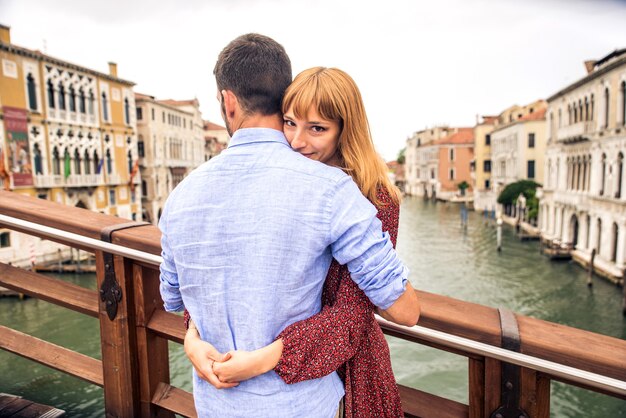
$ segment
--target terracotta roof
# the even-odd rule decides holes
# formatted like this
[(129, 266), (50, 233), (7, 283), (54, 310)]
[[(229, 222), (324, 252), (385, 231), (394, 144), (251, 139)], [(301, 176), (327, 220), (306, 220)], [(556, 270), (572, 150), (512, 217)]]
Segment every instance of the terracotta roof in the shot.
[(204, 123), (204, 130), (226, 130), (226, 128), (220, 125), (213, 123), (209, 121), (205, 120)]
[(198, 105), (198, 103), (197, 99), (185, 100), (179, 100), (168, 99), (164, 100), (158, 100), (157, 102), (159, 103), (168, 105), (173, 106), (194, 105)]
[(540, 120), (545, 118), (546, 108), (543, 108), (524, 116), (523, 117), (518, 119), (517, 121), (525, 121)]
[(451, 144), (451, 145), (468, 144), (473, 144), (474, 140), (474, 128), (458, 128), (458, 132), (446, 137), (439, 139), (432, 144), (438, 145)]
[(137, 100), (152, 100), (156, 99), (152, 96), (136, 92), (134, 92), (136, 101)]

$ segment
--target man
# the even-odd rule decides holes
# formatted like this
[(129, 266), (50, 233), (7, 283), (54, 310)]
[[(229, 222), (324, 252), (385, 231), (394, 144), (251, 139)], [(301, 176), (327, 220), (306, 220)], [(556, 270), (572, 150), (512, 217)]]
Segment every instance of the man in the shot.
[[(349, 176), (339, 170), (308, 159), (290, 148), (282, 132), (283, 119), (280, 110), (282, 97), (292, 78), (290, 61), (282, 46), (262, 35), (248, 34), (235, 39), (221, 52), (214, 70), (223, 117), (232, 138), (228, 149), (190, 174), (170, 195), (159, 224), (162, 231), (163, 263), (161, 267), (161, 293), (168, 311), (188, 310), (203, 340), (209, 341), (221, 352), (232, 350), (253, 350), (267, 345), (289, 324), (311, 316), (320, 311), (322, 288), (332, 257), (349, 267), (353, 279), (389, 319), (408, 325), (414, 325), (420, 313), (415, 294), (407, 280), (407, 270), (399, 261), (386, 234), (382, 233), (375, 209), (361, 193)], [(194, 372), (194, 399), (199, 416), (224, 417), (334, 417), (344, 392), (342, 383), (336, 373), (318, 379), (287, 385), (272, 370), (227, 390), (217, 390)]]

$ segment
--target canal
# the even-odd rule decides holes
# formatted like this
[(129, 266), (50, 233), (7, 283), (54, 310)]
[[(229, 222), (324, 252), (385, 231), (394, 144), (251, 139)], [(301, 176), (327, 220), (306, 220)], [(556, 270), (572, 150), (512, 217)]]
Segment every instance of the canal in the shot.
[[(591, 290), (586, 286), (586, 272), (570, 262), (552, 262), (539, 254), (538, 242), (519, 242), (511, 228), (504, 226), (502, 252), (496, 252), (496, 229), (493, 221), (484, 219), (479, 213), (470, 212), (467, 227), (461, 226), (459, 205), (427, 202), (419, 198), (406, 197), (401, 208), (398, 252), (409, 268), (413, 285), (419, 289), (493, 307), (504, 307), (522, 314), (619, 338), (626, 339), (626, 322), (621, 313), (621, 290), (597, 277)], [(51, 405), (68, 411), (70, 416), (103, 417), (103, 390), (97, 387), (0, 350), (0, 392), (18, 394), (34, 401)], [(96, 319), (77, 314), (39, 300), (32, 299), (2, 298), (0, 302), (0, 323), (94, 357), (100, 358), (98, 323)], [(465, 358), (389, 337), (394, 371), (398, 382), (462, 402), (467, 402), (467, 362)], [(552, 383), (551, 417), (626, 417), (626, 402), (557, 383)], [(170, 344), (171, 379), (174, 385), (191, 390), (190, 368), (179, 345)], [(59, 275), (67, 281), (95, 289), (95, 275)]]

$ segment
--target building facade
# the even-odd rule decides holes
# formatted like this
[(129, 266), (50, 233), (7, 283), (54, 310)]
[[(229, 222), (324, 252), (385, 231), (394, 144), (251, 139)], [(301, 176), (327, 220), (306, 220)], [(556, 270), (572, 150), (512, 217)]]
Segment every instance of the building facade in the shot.
[(495, 199), (492, 186), (491, 134), (497, 122), (497, 116), (484, 116), (474, 127), (474, 159), (472, 165), (472, 179), (474, 195), (474, 210), (495, 210)]
[(143, 219), (156, 225), (159, 219), (166, 200), (169, 194), (186, 175), (205, 161), (204, 124), (197, 100), (157, 100), (152, 96), (135, 93), (136, 102), (139, 160), (142, 182), (142, 191)]
[(548, 98), (549, 143), (545, 164), (545, 177), (540, 206), (540, 225), (542, 237), (548, 245), (571, 249), (571, 256), (584, 266), (589, 263), (594, 254), (594, 265), (599, 272), (616, 281), (622, 280), (626, 265), (626, 190), (624, 186), (624, 157), (626, 153), (626, 49), (614, 51), (600, 60), (586, 62), (587, 75)]
[(491, 179), (492, 197), (494, 201), (484, 203), (489, 207), (495, 207), (497, 198), (507, 185), (520, 180), (532, 180), (540, 183), (543, 178), (543, 167), (547, 141), (546, 134), (546, 101), (540, 100), (525, 106), (513, 106), (507, 109), (499, 115), (496, 125), (490, 134), (491, 152)]
[(407, 194), (432, 198), (436, 197), (439, 185), (438, 174), (439, 176), (439, 146), (435, 144), (436, 141), (449, 135), (455, 132), (457, 128), (451, 128), (447, 126), (437, 126), (417, 132), (407, 139), (405, 154), (405, 190)]
[[(474, 158), (474, 132), (473, 128), (455, 128), (452, 134), (438, 140), (433, 143), (438, 149), (438, 171), (436, 189), (438, 199), (451, 201), (460, 200), (469, 200), (473, 192), (471, 174), (471, 163)], [(468, 188), (461, 192), (459, 185), (463, 183), (467, 184)]]
[[(10, 38), (10, 28), (0, 24), (0, 181), (3, 189), (129, 219), (141, 219), (140, 189), (135, 187), (140, 181), (137, 165), (138, 156), (133, 83), (117, 77), (117, 64), (109, 62), (109, 73), (105, 74), (51, 57), (40, 52), (13, 45)], [(10, 233), (2, 246), (20, 248), (25, 238), (16, 233)], [(48, 252), (39, 241), (35, 251), (38, 256)]]
[(206, 161), (218, 155), (229, 145), (230, 137), (225, 127), (205, 120), (204, 123), (205, 155), (205, 159)]

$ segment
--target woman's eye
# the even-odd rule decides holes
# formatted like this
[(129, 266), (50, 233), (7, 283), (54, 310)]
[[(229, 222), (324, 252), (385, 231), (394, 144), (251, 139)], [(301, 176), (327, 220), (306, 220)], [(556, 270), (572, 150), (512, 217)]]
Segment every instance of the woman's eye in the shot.
[(312, 126), (312, 128), (311, 128), (314, 132), (319, 133), (323, 132), (327, 129), (326, 128), (319, 126)]
[(292, 127), (295, 126), (294, 122), (290, 120), (285, 119), (284, 121), (284, 125)]

